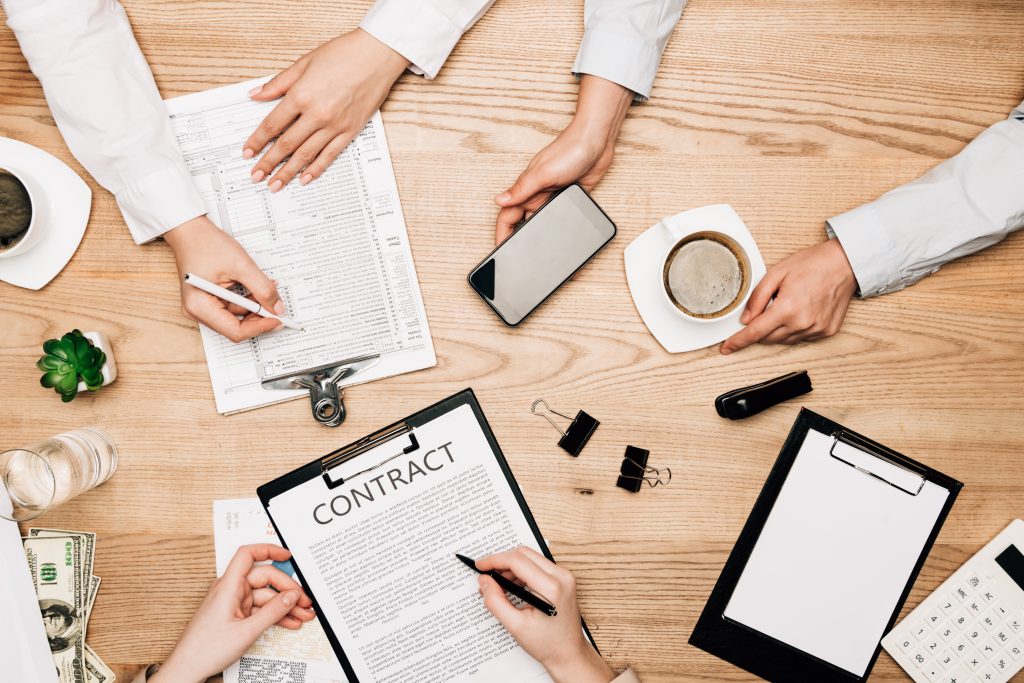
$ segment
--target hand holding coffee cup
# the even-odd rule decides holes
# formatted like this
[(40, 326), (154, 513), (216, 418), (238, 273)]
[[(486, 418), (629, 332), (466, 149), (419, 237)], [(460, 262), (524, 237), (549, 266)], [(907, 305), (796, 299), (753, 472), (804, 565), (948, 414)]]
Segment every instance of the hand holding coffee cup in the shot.
[(751, 264), (746, 252), (734, 239), (722, 233), (710, 230), (704, 230), (682, 236), (669, 251), (663, 263), (662, 276), (664, 294), (677, 313), (690, 320), (703, 323), (721, 320), (741, 310), (751, 290)]

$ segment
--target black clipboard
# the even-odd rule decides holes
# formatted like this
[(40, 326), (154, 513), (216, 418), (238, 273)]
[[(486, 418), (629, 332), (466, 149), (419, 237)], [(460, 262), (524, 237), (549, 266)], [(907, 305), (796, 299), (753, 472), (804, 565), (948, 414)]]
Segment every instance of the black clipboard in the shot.
[[(881, 643), (877, 645), (863, 676), (859, 676), (729, 618), (724, 613), (808, 433), (812, 429), (834, 438), (830, 455), (868, 476), (881, 477), (858, 467), (835, 453), (836, 444), (843, 443), (921, 477), (923, 483), (930, 482), (950, 491), (946, 500), (883, 632), (891, 630), (963, 484), (807, 409), (802, 409), (774, 465), (689, 639), (689, 643), (767, 680), (800, 682), (813, 681), (817, 683), (866, 681), (880, 653)], [(921, 490), (913, 491), (888, 481), (909, 495), (917, 495)]]
[[(468, 388), (456, 394), (367, 436), (332, 452), (259, 487), (257, 494), (283, 546), (288, 549), (287, 540), (278, 527), (269, 507), (271, 499), (314, 478), (322, 477), (329, 488), (340, 486), (343, 482), (331, 476), (331, 471), (341, 465), (355, 460), (363, 454), (389, 442), (396, 443), (395, 455), (383, 461), (373, 461), (366, 463), (367, 468), (351, 475), (349, 479), (386, 464), (391, 460), (416, 451), (420, 446), (414, 430), (463, 406), (470, 407), (518, 505), (542, 553), (549, 559), (554, 560), (489, 425), (472, 389)], [(340, 664), (349, 680), (358, 683), (359, 679), (333, 629), (320, 607), (316, 596), (310, 591), (299, 564), (293, 559), (296, 574), (308, 593), (321, 624)], [(582, 626), (589, 641), (595, 643), (584, 622)]]

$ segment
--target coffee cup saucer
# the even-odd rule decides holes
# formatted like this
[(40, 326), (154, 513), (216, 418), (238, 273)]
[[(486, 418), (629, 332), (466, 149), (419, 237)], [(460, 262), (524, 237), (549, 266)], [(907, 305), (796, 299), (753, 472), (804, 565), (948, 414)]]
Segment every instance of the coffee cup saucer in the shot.
[(57, 158), (34, 146), (12, 139), (0, 137), (0, 166), (20, 176), (28, 176), (38, 180), (37, 184), (43, 186), (47, 196), (39, 200), (48, 202), (48, 219), (45, 232), (40, 241), (24, 253), (0, 259), (0, 280), (23, 288), (38, 290), (51, 281), (69, 262), (83, 238), (91, 208), (91, 191), (87, 184), (70, 168)]
[(689, 210), (664, 219), (641, 234), (626, 247), (624, 257), (627, 280), (636, 309), (652, 334), (667, 351), (676, 353), (701, 349), (721, 342), (744, 327), (739, 321), (741, 308), (719, 320), (699, 322), (687, 319), (671, 305), (664, 294), (662, 265), (668, 253), (682, 235), (704, 230), (720, 232), (734, 239), (746, 251), (751, 267), (751, 291), (766, 273), (765, 263), (748, 228), (730, 205), (718, 204)]

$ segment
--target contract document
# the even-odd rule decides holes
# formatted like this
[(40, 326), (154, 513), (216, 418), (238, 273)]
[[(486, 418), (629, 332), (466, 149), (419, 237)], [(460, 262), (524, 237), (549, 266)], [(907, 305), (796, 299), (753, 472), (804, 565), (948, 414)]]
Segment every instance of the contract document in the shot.
[(318, 608), (318, 615), (351, 679), (363, 683), (468, 682), (521, 683), (551, 681), (541, 664), (528, 655), (483, 605), (476, 574), (456, 559), (455, 552), (475, 558), (525, 545), (544, 553), (541, 539), (499, 452), (494, 451), (475, 413), (473, 399), (414, 429), (413, 449), (405, 453), (400, 439), (389, 441), (330, 471), (330, 478), (344, 482), (329, 488), (319, 468), (320, 461), (260, 488), (260, 495)]
[[(223, 671), (224, 683), (347, 683), (348, 680), (334, 654), (321, 625), (316, 620), (306, 623), (297, 631), (274, 626), (262, 634), (240, 659)], [(222, 576), (234, 554), (243, 545), (267, 543), (280, 546), (280, 541), (258, 498), (214, 500), (214, 533), (217, 577)], [(287, 573), (293, 572), (290, 563), (282, 563), (279, 567)]]
[(368, 353), (381, 352), (381, 362), (343, 384), (359, 383), (434, 366), (436, 361), (382, 122), (379, 111), (323, 175), (304, 187), (294, 180), (277, 193), (268, 192), (267, 183), (252, 183), (250, 176), (257, 159), (241, 159), (242, 145), (277, 102), (254, 103), (246, 93), (266, 78), (166, 100), (166, 104), (180, 148), (209, 209), (209, 218), (237, 240), (277, 285), (288, 316), (302, 324), (303, 330), (282, 329), (236, 344), (200, 324), (218, 412), (231, 413), (307, 395), (306, 390), (265, 390), (259, 382), (262, 377), (300, 371)]

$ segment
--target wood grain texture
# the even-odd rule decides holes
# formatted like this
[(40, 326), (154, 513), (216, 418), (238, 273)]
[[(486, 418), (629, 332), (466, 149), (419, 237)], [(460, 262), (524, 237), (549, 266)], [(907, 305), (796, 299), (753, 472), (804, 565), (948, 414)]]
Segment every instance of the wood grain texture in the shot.
[[(873, 198), (955, 153), (1024, 98), (1024, 4), (1017, 0), (692, 0), (668, 47), (651, 102), (630, 110), (616, 160), (595, 196), (621, 228), (616, 242), (519, 330), (505, 329), (465, 285), (465, 273), (491, 248), (496, 195), (570, 118), (577, 89), (569, 71), (582, 31), (582, 1), (500, 0), (464, 39), (434, 82), (407, 75), (400, 80), (383, 113), (437, 354), (437, 368), (349, 390), (350, 419), (336, 431), (318, 427), (300, 401), (230, 417), (217, 416), (196, 326), (180, 316), (172, 258), (164, 245), (134, 246), (110, 195), (95, 185), (89, 231), (72, 264), (46, 289), (31, 293), (0, 284), (0, 366), (8, 403), (0, 446), (10, 447), (75, 426), (98, 424), (116, 436), (122, 460), (112, 481), (39, 519), (40, 525), (91, 529), (100, 534), (96, 570), (104, 579), (89, 631), (90, 643), (121, 677), (167, 655), (213, 576), (212, 500), (251, 495), (263, 481), (467, 386), (475, 388), (555, 555), (579, 576), (582, 606), (603, 652), (615, 666), (633, 665), (647, 682), (751, 680), (749, 675), (685, 643), (799, 408), (794, 403), (733, 425), (716, 417), (711, 401), (719, 392), (795, 369), (810, 368), (816, 389), (802, 403), (967, 483), (907, 604), (915, 604), (1024, 508), (1024, 476), (1020, 471), (1024, 400), (1024, 236), (1017, 235), (900, 293), (852, 305), (841, 336), (791, 348), (754, 348), (724, 359), (713, 349), (670, 356), (647, 332), (631, 304), (623, 273), (622, 248), (661, 216), (709, 203), (728, 202), (745, 218), (769, 263), (823, 238), (823, 220)], [(124, 0), (163, 95), (174, 96), (273, 72), (324, 40), (357, 25), (369, 2), (217, 0)], [(114, 385), (66, 406), (38, 387), (34, 363), (41, 341), (73, 327), (104, 330), (113, 341), (121, 375)], [(67, 151), (10, 30), (0, 28), (0, 134), (41, 146), (86, 175)], [(566, 409), (584, 408), (603, 422), (591, 444), (576, 461), (556, 450), (554, 432), (527, 411), (537, 396)], [(677, 476), (671, 487), (629, 495), (612, 485), (626, 443), (644, 446)], [(872, 680), (905, 680), (903, 672), (883, 652)]]

